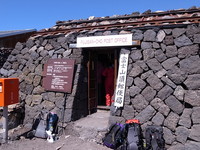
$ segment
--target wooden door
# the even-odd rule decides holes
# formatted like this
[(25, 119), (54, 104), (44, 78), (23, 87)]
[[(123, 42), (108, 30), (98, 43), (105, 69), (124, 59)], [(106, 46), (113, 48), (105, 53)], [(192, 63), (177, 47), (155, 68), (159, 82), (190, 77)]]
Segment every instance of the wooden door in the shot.
[(96, 53), (93, 51), (89, 51), (89, 55), (88, 70), (88, 106), (89, 114), (96, 112), (97, 108), (97, 95), (96, 90), (97, 92), (96, 75), (96, 69), (95, 65), (96, 67), (95, 61), (97, 57)]

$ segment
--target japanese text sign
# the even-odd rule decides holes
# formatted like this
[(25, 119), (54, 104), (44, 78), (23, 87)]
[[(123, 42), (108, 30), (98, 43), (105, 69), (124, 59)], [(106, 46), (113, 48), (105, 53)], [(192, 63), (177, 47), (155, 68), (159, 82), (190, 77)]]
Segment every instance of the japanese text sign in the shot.
[(123, 107), (124, 101), (125, 89), (126, 85), (124, 84), (126, 84), (127, 70), (128, 64), (128, 60), (129, 54), (120, 54), (119, 67), (117, 81), (115, 95), (115, 99), (114, 106), (119, 107)]
[(45, 89), (46, 90), (51, 91), (68, 92), (70, 93), (72, 88), (73, 75), (74, 69), (75, 60), (69, 59), (49, 59), (47, 63), (44, 65), (44, 69), (43, 76), (44, 74), (43, 82), (43, 86)]

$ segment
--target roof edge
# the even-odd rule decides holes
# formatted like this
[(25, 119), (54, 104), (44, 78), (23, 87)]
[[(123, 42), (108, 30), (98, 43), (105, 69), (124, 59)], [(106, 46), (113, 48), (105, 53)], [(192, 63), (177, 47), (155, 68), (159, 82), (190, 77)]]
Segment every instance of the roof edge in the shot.
[(26, 30), (21, 30), (14, 32), (15, 31), (8, 33), (7, 33), (0, 35), (0, 38), (11, 36), (16, 35), (28, 33), (32, 32), (36, 32), (38, 30), (34, 29), (24, 29)]

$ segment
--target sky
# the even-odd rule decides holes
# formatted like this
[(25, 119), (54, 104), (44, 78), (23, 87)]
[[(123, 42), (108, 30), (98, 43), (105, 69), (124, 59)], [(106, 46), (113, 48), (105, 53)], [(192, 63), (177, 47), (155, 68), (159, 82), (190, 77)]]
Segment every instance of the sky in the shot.
[(100, 17), (119, 15), (131, 14), (134, 12), (138, 12), (142, 13), (149, 9), (153, 12), (158, 11), (163, 11), (181, 9), (181, 8), (186, 9), (190, 8), (193, 6), (200, 7), (200, 0), (0, 0), (0, 31), (17, 30), (30, 29), (34, 29), (39, 30), (52, 27), (56, 24), (56, 21), (64, 21), (73, 20), (86, 19), (91, 16)]

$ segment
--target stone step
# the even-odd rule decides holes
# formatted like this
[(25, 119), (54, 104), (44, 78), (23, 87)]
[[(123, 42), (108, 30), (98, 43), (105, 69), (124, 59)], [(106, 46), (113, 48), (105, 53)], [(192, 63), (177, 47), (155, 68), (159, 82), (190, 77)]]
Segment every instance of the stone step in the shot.
[(78, 134), (79, 132), (79, 137), (82, 139), (92, 141), (99, 143), (101, 143), (101, 141), (107, 131), (107, 130), (109, 126), (109, 120), (110, 112), (105, 110), (98, 110), (96, 113), (89, 115), (86, 117), (81, 119), (74, 122), (74, 129)]

